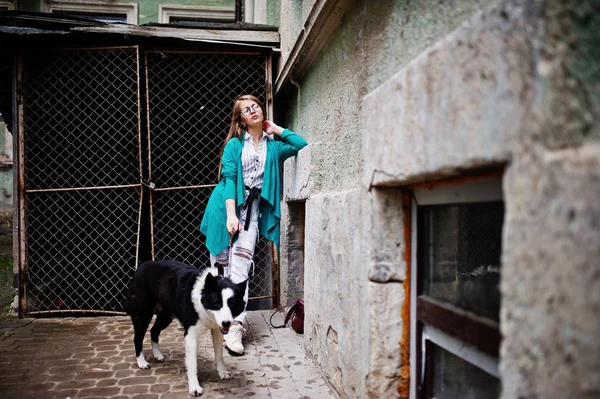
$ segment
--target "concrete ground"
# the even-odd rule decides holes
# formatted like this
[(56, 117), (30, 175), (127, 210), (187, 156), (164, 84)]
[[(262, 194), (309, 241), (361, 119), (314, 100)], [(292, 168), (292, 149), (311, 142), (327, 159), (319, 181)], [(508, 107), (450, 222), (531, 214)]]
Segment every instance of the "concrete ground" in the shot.
[[(149, 370), (138, 370), (133, 349), (131, 320), (127, 317), (113, 317), (26, 319), (7, 318), (0, 320), (0, 397), (5, 398), (74, 398), (79, 397), (160, 399), (189, 397), (185, 372), (183, 330), (175, 320), (161, 335), (161, 350), (165, 357), (164, 363), (157, 363), (151, 355), (149, 332), (145, 335), (144, 352), (151, 365)], [(303, 350), (303, 338), (289, 328), (271, 329), (268, 321), (271, 311), (255, 311), (248, 314), (248, 334), (245, 340), (246, 354), (242, 357), (232, 357), (225, 351), (225, 363), (234, 376), (231, 380), (220, 380), (216, 370), (212, 345), (209, 332), (200, 341), (198, 357), (199, 380), (206, 398), (337, 398), (335, 394), (328, 386)], [(277, 315), (278, 320), (282, 321), (283, 315)]]

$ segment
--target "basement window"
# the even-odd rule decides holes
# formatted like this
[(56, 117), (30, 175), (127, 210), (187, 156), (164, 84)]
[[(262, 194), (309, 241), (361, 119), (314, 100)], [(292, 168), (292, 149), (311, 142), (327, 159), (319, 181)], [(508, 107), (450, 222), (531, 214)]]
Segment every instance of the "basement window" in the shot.
[(498, 354), (500, 342), (499, 323), (502, 228), (504, 216), (504, 207), (500, 174), (417, 186), (413, 187), (412, 226), (412, 259), (413, 269), (411, 285), (411, 377), (412, 397), (439, 398), (473, 397), (482, 398), (497, 398), (500, 394), (500, 383), (498, 369)]

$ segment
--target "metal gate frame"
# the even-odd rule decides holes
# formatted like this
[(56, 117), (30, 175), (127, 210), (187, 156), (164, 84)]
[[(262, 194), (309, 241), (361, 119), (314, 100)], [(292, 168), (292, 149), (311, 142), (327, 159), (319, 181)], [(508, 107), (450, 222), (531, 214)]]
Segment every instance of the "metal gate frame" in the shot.
[(87, 309), (69, 309), (33, 311), (28, 311), (27, 304), (27, 294), (26, 289), (28, 269), (27, 240), (27, 194), (46, 193), (80, 192), (84, 193), (93, 191), (135, 188), (139, 189), (139, 201), (137, 213), (137, 224), (135, 236), (135, 266), (137, 267), (139, 252), (140, 223), (141, 219), (143, 198), (142, 179), (141, 126), (140, 72), (139, 45), (131, 46), (109, 46), (77, 47), (61, 49), (57, 51), (50, 51), (50, 54), (63, 54), (90, 51), (104, 51), (135, 50), (136, 56), (136, 67), (135, 76), (137, 87), (137, 144), (138, 152), (137, 157), (138, 183), (134, 184), (99, 186), (87, 187), (89, 186), (57, 188), (27, 189), (25, 157), (25, 123), (23, 90), (24, 56), (20, 55), (16, 57), (16, 73), (13, 79), (15, 91), (14, 95), (17, 100), (14, 107), (17, 118), (17, 132), (15, 166), (17, 172), (18, 204), (15, 210), (18, 227), (17, 259), (19, 270), (19, 318), (27, 315), (62, 314), (104, 314), (123, 315), (125, 312), (107, 310)]
[[(154, 197), (157, 193), (175, 190), (183, 190), (206, 189), (211, 191), (217, 185), (218, 180), (211, 184), (191, 185), (184, 185), (168, 187), (157, 187), (152, 180), (152, 137), (153, 129), (151, 124), (152, 118), (152, 107), (150, 103), (151, 97), (150, 90), (151, 80), (151, 74), (149, 70), (149, 66), (148, 55), (156, 53), (164, 57), (168, 55), (206, 55), (213, 56), (223, 55), (232, 56), (243, 55), (264, 57), (265, 73), (264, 79), (265, 83), (264, 91), (265, 105), (267, 113), (266, 117), (273, 114), (272, 75), (272, 57), (270, 53), (251, 51), (201, 51), (179, 50), (153, 50), (144, 52), (143, 56), (145, 60), (146, 96), (146, 113), (148, 149), (147, 159), (148, 165), (148, 178), (150, 210), (151, 242), (151, 247), (152, 259), (155, 259), (156, 253), (156, 246)], [(277, 249), (272, 242), (259, 242), (257, 248), (267, 245), (271, 266), (271, 295), (264, 295), (252, 296), (253, 288), (257, 283), (254, 281), (251, 287), (249, 300), (273, 299), (273, 304), (278, 302), (278, 291), (279, 277)], [(188, 259), (182, 259), (186, 262), (191, 263)], [(199, 228), (199, 221), (198, 225), (193, 227)]]
[[(94, 190), (121, 189), (134, 188), (139, 189), (139, 205), (137, 211), (137, 220), (135, 254), (135, 267), (139, 264), (140, 230), (142, 216), (142, 206), (144, 199), (143, 186), (151, 184), (151, 145), (150, 106), (148, 96), (148, 66), (145, 62), (147, 127), (148, 153), (148, 182), (144, 182), (144, 161), (142, 155), (142, 121), (141, 114), (143, 110), (141, 102), (141, 71), (140, 59), (142, 51), (146, 55), (137, 45), (131, 46), (106, 46), (62, 49), (61, 52), (121, 49), (136, 49), (137, 59), (137, 136), (139, 181), (135, 184), (108, 186), (52, 188), (26, 189), (25, 140), (23, 84), (24, 60), (22, 55), (16, 58), (16, 73), (13, 79), (14, 95), (17, 100), (14, 105), (14, 113), (17, 117), (16, 132), (17, 139), (16, 144), (15, 169), (17, 173), (15, 187), (18, 194), (18, 204), (15, 208), (15, 219), (17, 223), (17, 251), (15, 256), (19, 271), (19, 316), (30, 315), (83, 313), (88, 314), (114, 314), (123, 315), (124, 313), (110, 310), (82, 309), (69, 309), (34, 311), (28, 312), (26, 291), (28, 266), (27, 249), (27, 194), (67, 192), (88, 192)], [(268, 116), (273, 114), (272, 79), (272, 57), (270, 52), (244, 52), (218, 51), (190, 51), (196, 54), (200, 53), (213, 54), (249, 54), (265, 56), (265, 106)], [(273, 299), (273, 303), (277, 303), (279, 295), (279, 281), (278, 258), (277, 250), (273, 243), (269, 242), (268, 249), (272, 267), (271, 272), (271, 295), (249, 297), (250, 300)], [(154, 217), (152, 203), (153, 190), (158, 192), (177, 189), (204, 188), (214, 187), (216, 183), (211, 185), (155, 188), (149, 191), (151, 238), (150, 246), (152, 259), (155, 255), (154, 230)]]

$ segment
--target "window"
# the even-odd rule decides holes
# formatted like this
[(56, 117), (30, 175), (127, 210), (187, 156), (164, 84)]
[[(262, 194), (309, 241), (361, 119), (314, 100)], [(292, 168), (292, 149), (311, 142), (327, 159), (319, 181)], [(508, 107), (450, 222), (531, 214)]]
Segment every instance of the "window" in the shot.
[(411, 386), (413, 397), (438, 398), (497, 398), (500, 394), (500, 383), (498, 371), (499, 330), (501, 250), (504, 209), (500, 175), (495, 175), (413, 187), (414, 200), (412, 210), (413, 272), (411, 276), (411, 363), (413, 368)]
[(42, 12), (55, 13), (61, 13), (89, 18), (104, 22), (124, 22), (130, 24), (138, 24), (138, 7), (137, 3), (120, 3), (109, 0), (96, 0), (92, 1), (86, 0), (42, 0), (41, 7)]
[(0, 0), (0, 11), (4, 11), (13, 10), (16, 8), (15, 5), (15, 0)]
[[(68, 11), (65, 13), (71, 16), (82, 17), (92, 19), (96, 21), (110, 23), (127, 23), (127, 16), (123, 14), (98, 14), (78, 12)], [(55, 13), (58, 11), (54, 11)]]
[(201, 23), (212, 22), (222, 23), (229, 22), (235, 22), (235, 7), (204, 6), (198, 5), (173, 5), (163, 4), (159, 6), (159, 23), (167, 23), (187, 25), (192, 25)]

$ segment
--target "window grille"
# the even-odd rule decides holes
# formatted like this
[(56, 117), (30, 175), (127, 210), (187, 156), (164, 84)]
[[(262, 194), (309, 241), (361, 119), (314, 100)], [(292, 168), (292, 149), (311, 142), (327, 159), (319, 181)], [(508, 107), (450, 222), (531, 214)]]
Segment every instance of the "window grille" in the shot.
[(411, 387), (414, 395), (426, 397), (458, 397), (473, 395), (480, 397), (497, 397), (500, 392), (498, 365), (498, 354), (500, 342), (499, 324), (502, 229), (504, 212), (500, 173), (494, 173), (489, 175), (430, 184), (415, 185), (411, 217), (413, 221), (411, 239), (416, 250), (412, 255), (411, 294), (414, 312), (411, 316), (411, 362), (413, 366)]

